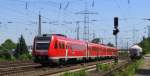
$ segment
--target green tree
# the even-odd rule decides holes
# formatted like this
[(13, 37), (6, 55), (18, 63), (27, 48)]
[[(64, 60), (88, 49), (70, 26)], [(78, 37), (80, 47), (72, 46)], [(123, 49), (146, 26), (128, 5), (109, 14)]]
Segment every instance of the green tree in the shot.
[(29, 52), (27, 48), (27, 46), (25, 40), (21, 34), (21, 38), (20, 36), (19, 40), (17, 44), (17, 47), (16, 47), (14, 56), (17, 58), (18, 58), (22, 55), (27, 54), (29, 54)]
[(91, 41), (93, 43), (99, 44), (100, 40), (100, 38), (96, 38)]
[(16, 48), (16, 44), (10, 39), (6, 39), (8, 40), (5, 40), (5, 42), (1, 44), (0, 49), (0, 50), (5, 51), (13, 51), (11, 50)]
[(114, 44), (113, 44), (109, 42), (107, 45), (113, 47), (114, 47)]
[(0, 49), (1, 51), (0, 52), (3, 54), (0, 55), (0, 59), (5, 60), (12, 60), (13, 56), (11, 54), (12, 50), (16, 48), (16, 44), (10, 39), (8, 39), (4, 41), (5, 42), (1, 44)]
[(143, 36), (143, 40), (138, 44), (142, 47), (143, 51), (143, 54), (150, 53), (150, 38), (144, 38)]

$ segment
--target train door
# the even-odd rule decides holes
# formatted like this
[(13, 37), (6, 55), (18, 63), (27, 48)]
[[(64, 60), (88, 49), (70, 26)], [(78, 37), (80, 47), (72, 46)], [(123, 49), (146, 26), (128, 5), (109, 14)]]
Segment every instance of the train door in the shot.
[(86, 58), (89, 59), (89, 55), (90, 47), (89, 48), (88, 43), (86, 43)]
[(66, 44), (65, 49), (66, 47), (65, 52), (65, 61), (69, 60), (68, 59), (68, 58), (69, 46), (68, 47), (67, 42), (65, 42), (65, 46)]

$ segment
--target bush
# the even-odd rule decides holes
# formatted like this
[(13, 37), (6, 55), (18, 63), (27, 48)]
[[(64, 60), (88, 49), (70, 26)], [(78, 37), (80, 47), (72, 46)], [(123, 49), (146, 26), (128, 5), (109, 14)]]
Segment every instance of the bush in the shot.
[(11, 55), (9, 54), (4, 54), (0, 56), (1, 59), (6, 60), (11, 60)]
[(29, 54), (23, 54), (19, 56), (19, 59), (22, 60), (31, 60), (32, 58), (33, 57)]
[(11, 59), (12, 61), (16, 61), (16, 58), (13, 56), (11, 56)]
[(0, 61), (6, 61), (5, 57), (3, 56), (1, 56), (0, 59)]

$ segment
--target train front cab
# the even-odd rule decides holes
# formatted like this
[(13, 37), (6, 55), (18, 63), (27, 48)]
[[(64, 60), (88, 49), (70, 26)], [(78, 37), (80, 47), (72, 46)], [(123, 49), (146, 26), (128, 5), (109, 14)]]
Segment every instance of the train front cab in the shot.
[(48, 50), (50, 46), (51, 40), (52, 38), (51, 37), (53, 36), (49, 35), (41, 35), (43, 36), (39, 36), (35, 37), (34, 42), (33, 48), (33, 52), (32, 53), (34, 62), (44, 64), (44, 63), (48, 63), (49, 62), (48, 55)]

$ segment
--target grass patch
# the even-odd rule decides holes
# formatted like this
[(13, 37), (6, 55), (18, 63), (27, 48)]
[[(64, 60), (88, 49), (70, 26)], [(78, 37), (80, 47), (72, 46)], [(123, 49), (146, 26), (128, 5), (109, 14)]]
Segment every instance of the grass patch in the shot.
[(139, 66), (139, 65), (143, 63), (143, 62), (142, 58), (141, 60), (139, 60), (135, 62), (132, 64), (131, 64), (127, 67), (126, 68), (121, 70), (121, 71), (114, 72), (112, 76), (132, 76), (136, 73)]
[(111, 68), (112, 64), (97, 64), (96, 67), (97, 71), (107, 71)]

